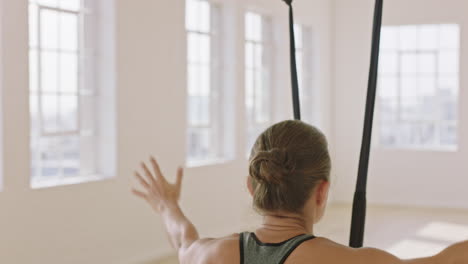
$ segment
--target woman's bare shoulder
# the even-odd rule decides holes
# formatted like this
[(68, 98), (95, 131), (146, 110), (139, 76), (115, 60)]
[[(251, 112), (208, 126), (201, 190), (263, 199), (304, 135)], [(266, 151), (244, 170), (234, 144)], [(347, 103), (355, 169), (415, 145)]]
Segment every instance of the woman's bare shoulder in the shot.
[(225, 264), (236, 263), (236, 264), (240, 263), (239, 244), (239, 233), (235, 233), (230, 235), (218, 238), (209, 238), (201, 239), (195, 242), (188, 251), (181, 259), (181, 264), (197, 264), (201, 263), (205, 264), (218, 263), (221, 259)]
[(432, 264), (436, 263), (435, 258), (429, 258), (410, 260), (404, 261), (385, 251), (373, 248), (361, 248), (357, 249), (348, 247), (344, 245), (335, 242), (329, 239), (318, 237), (318, 238), (304, 242), (293, 252), (286, 263), (303, 264), (310, 263), (311, 260), (324, 264), (340, 263), (357, 264), (372, 264), (376, 263), (397, 264)]

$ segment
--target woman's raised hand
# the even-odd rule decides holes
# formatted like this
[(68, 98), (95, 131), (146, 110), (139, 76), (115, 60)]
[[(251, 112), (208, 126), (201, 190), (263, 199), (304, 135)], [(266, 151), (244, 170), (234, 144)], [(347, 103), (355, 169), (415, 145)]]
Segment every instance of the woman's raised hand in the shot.
[(135, 176), (145, 191), (141, 191), (133, 188), (132, 190), (133, 194), (147, 201), (151, 205), (153, 209), (160, 213), (166, 209), (177, 205), (181, 194), (181, 186), (183, 174), (183, 170), (180, 166), (177, 171), (177, 175), (176, 182), (173, 184), (169, 183), (163, 175), (156, 160), (152, 156), (150, 160), (152, 172), (143, 161), (141, 165), (144, 172), (144, 178), (139, 172), (135, 172)]

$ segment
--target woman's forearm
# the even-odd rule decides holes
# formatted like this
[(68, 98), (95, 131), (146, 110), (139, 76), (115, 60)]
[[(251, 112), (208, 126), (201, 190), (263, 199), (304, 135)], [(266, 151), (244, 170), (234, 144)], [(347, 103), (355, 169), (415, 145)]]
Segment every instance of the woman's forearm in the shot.
[(181, 209), (178, 205), (174, 205), (166, 208), (162, 211), (162, 216), (165, 227), (170, 241), (173, 247), (178, 251), (182, 248), (187, 248), (195, 241), (199, 239), (198, 233), (194, 225), (190, 221), (183, 213)]

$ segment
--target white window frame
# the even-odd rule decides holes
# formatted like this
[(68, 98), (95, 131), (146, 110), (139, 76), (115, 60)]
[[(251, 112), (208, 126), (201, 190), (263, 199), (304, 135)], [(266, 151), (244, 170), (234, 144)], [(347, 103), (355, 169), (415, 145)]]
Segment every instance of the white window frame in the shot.
[[(80, 0), (80, 7), (76, 9), (69, 9), (58, 6), (49, 6), (41, 5), (38, 0), (29, 0), (30, 12), (37, 11), (35, 15), (29, 14), (30, 19), (35, 16), (37, 28), (31, 28), (29, 32), (36, 35), (36, 46), (30, 44), (30, 51), (35, 51), (37, 61), (35, 66), (37, 77), (35, 85), (37, 90), (32, 90), (34, 84), (30, 82), (30, 98), (36, 98), (37, 102), (36, 110), (38, 123), (38, 131), (31, 130), (31, 179), (30, 183), (32, 188), (40, 188), (71, 184), (102, 179), (113, 176), (114, 172), (115, 153), (114, 146), (109, 145), (115, 137), (114, 121), (110, 120), (106, 123), (108, 127), (101, 129), (98, 120), (106, 113), (96, 112), (104, 108), (106, 112), (112, 111), (115, 102), (98, 102), (101, 93), (108, 97), (112, 94), (100, 86), (112, 84), (113, 72), (111, 59), (113, 47), (106, 46), (110, 53), (105, 56), (108, 61), (102, 63), (98, 61), (97, 50), (103, 47), (98, 47), (98, 30), (107, 30), (100, 27), (102, 22), (96, 17), (98, 8), (107, 7), (106, 12), (112, 13), (113, 11), (110, 1), (101, 1), (97, 2), (84, 0)], [(76, 96), (76, 128), (65, 130), (58, 129), (54, 132), (46, 131), (43, 126), (42, 98), (44, 94), (41, 77), (41, 62), (42, 52), (47, 50), (56, 52), (58, 63), (61, 55), (70, 52), (75, 52), (77, 61), (76, 91), (65, 93)], [(59, 44), (57, 49), (45, 49), (41, 45), (41, 14), (44, 10), (55, 11), (60, 19), (60, 14), (72, 14), (77, 16), (77, 46), (76, 51), (65, 51)], [(71, 167), (79, 169), (77, 175), (65, 175), (64, 156), (67, 149), (57, 144), (56, 154), (58, 161), (53, 168), (58, 170), (57, 175), (44, 177), (42, 173), (43, 169), (41, 156), (44, 150), (49, 151), (49, 145), (45, 150), (41, 142), (47, 138), (58, 141), (68, 136), (78, 139), (78, 152), (77, 163)], [(57, 104), (64, 93), (61, 89), (60, 84), (61, 73), (59, 69), (57, 76), (57, 90), (48, 93), (57, 96)], [(106, 138), (106, 151), (100, 144), (101, 138)], [(60, 108), (57, 108), (57, 124), (60, 124)], [(86, 112), (86, 126), (82, 121), (84, 112)], [(60, 38), (60, 30), (57, 31), (58, 42)], [(99, 70), (99, 79), (94, 73)], [(61, 22), (59, 20), (56, 27), (59, 27)], [(112, 15), (105, 18), (112, 19)], [(108, 28), (113, 28), (109, 23)], [(105, 87), (109, 89), (114, 87)]]
[[(191, 67), (209, 67), (210, 76), (209, 81), (210, 96), (209, 101), (209, 118), (208, 123), (204, 125), (200, 124), (196, 125), (192, 124), (190, 118), (190, 105), (187, 106), (187, 149), (186, 162), (188, 167), (194, 167), (213, 164), (221, 162), (228, 158), (226, 151), (225, 136), (223, 116), (225, 102), (224, 97), (225, 97), (223, 85), (223, 73), (222, 66), (223, 58), (221, 50), (222, 44), (222, 23), (220, 15), (221, 7), (218, 3), (206, 0), (195, 0), (201, 2), (206, 2), (210, 7), (210, 27), (208, 32), (186, 28), (187, 40), (187, 46), (189, 45), (189, 39), (190, 35), (195, 35), (208, 37), (210, 41), (209, 61), (207, 66), (200, 62), (191, 62), (189, 58), (189, 50), (187, 47), (187, 77), (189, 75)], [(198, 129), (199, 131), (206, 130), (210, 131), (209, 144), (209, 149), (206, 154), (196, 155), (191, 153), (192, 147), (196, 148), (196, 142), (192, 142), (191, 134), (196, 134)], [(189, 84), (189, 77), (187, 79), (187, 102), (190, 98)]]
[[(378, 93), (378, 108), (379, 112), (377, 114), (379, 129), (378, 137), (379, 141), (377, 145), (382, 148), (391, 149), (404, 149), (421, 150), (444, 151), (457, 151), (459, 142), (458, 131), (458, 125), (459, 115), (458, 110), (460, 82), (460, 64), (457, 65), (458, 71), (451, 76), (457, 80), (456, 87), (457, 92), (455, 100), (455, 106), (457, 117), (453, 120), (447, 120), (442, 117), (442, 100), (438, 95), (431, 98), (436, 100), (435, 106), (439, 109), (433, 119), (429, 120), (417, 119), (419, 120), (405, 120), (402, 116), (402, 103), (403, 99), (402, 90), (402, 83), (410, 74), (406, 73), (403, 77), (402, 68), (402, 57), (406, 55), (413, 55), (417, 56), (423, 54), (432, 55), (435, 59), (435, 71), (433, 75), (434, 79), (435, 94), (443, 90), (439, 82), (442, 74), (450, 75), (449, 74), (440, 72), (440, 63), (439, 58), (441, 52), (448, 51), (457, 52), (460, 56), (460, 46), (457, 48), (442, 48), (440, 47), (432, 49), (404, 49), (399, 46), (397, 49), (381, 49), (381, 54), (388, 52), (392, 52), (397, 54), (397, 64), (398, 69), (396, 75), (383, 73), (380, 66), (379, 89), (384, 79), (389, 77), (397, 80), (396, 113), (396, 120), (393, 121), (398, 127), (391, 128), (397, 141), (391, 145), (382, 142), (382, 132), (385, 126), (392, 122), (381, 119), (383, 108), (383, 99), (381, 93)], [(434, 141), (430, 144), (419, 143), (413, 144), (406, 144), (401, 142), (400, 125), (422, 124), (433, 125), (435, 130)], [(454, 126), (456, 141), (455, 145), (446, 144), (442, 144), (441, 128), (445, 126), (449, 127)], [(453, 24), (432, 24), (428, 25), (422, 24), (420, 25), (390, 26), (385, 28), (400, 30), (404, 26), (414, 27), (420, 30), (425, 26), (439, 26), (437, 27), (447, 26), (460, 26)], [(412, 77), (416, 79), (425, 74), (416, 72)], [(442, 36), (438, 37), (439, 44)], [(381, 56), (381, 63), (383, 63), (383, 59)]]

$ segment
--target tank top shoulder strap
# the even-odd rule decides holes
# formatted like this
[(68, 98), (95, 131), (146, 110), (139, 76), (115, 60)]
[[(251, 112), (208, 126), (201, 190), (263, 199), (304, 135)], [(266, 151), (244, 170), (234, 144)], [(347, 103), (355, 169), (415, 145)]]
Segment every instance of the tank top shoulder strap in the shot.
[(239, 244), (240, 250), (241, 264), (283, 264), (290, 255), (299, 245), (308, 240), (314, 239), (314, 236), (305, 234), (294, 237), (279, 243), (261, 243), (254, 233), (248, 232), (244, 232), (240, 234)]

